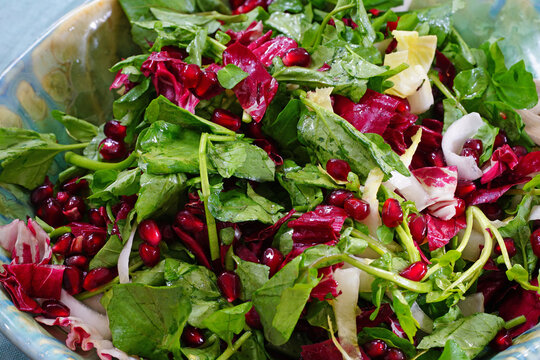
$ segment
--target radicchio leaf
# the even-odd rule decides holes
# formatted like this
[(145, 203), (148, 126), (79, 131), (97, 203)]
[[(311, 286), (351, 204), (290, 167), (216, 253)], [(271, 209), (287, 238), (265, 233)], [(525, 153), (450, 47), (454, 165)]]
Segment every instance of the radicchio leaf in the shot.
[(44, 264), (48, 263), (52, 255), (52, 250), (50, 246), (50, 240), (46, 232), (35, 222), (31, 219), (28, 219), (28, 226), (22, 221), (17, 219), (8, 224), (0, 227), (0, 246), (11, 253), (13, 259), (12, 263), (18, 264), (29, 263), (35, 263)]
[(128, 74), (124, 74), (123, 75), (122, 70), (119, 70), (116, 75), (114, 80), (109, 88), (109, 90), (118, 89), (124, 86), (124, 91), (127, 92), (133, 88), (136, 84), (130, 81), (129, 79), (129, 75)]
[[(506, 321), (508, 321), (522, 315), (526, 317), (526, 322), (509, 330), (510, 337), (515, 337), (535, 326), (540, 321), (540, 296), (534, 291), (525, 289), (518, 287), (505, 297), (499, 308), (499, 315)], [(536, 278), (533, 285), (537, 286)]]
[(505, 144), (493, 152), (489, 165), (484, 171), (481, 179), (481, 183), (485, 184), (489, 182), (503, 174), (507, 169), (512, 170), (518, 165), (519, 161), (517, 156), (509, 145)]
[(241, 5), (234, 9), (234, 6), (232, 13), (236, 15), (237, 14), (242, 14), (247, 13), (259, 6), (264, 7), (262, 8), (267, 9), (268, 5), (273, 1), (271, 0), (245, 0)]
[(429, 250), (433, 251), (447, 244), (459, 231), (461, 229), (466, 227), (466, 223), (464, 215), (458, 218), (454, 218), (449, 220), (442, 220), (425, 213), (424, 217), (426, 221), (427, 233), (426, 237), (429, 245)]
[(288, 223), (287, 226), (294, 229), (292, 238), (294, 243), (299, 243), (303, 245), (313, 245), (323, 243), (330, 243), (334, 244), (337, 240), (342, 227), (347, 215), (344, 209), (329, 205), (319, 205), (312, 211), (305, 213), (299, 218)]
[(231, 42), (238, 42), (246, 47), (261, 37), (263, 32), (263, 25), (262, 21), (254, 21), (244, 30), (237, 32), (230, 30), (225, 31), (231, 38)]
[(302, 350), (301, 355), (302, 359), (317, 360), (342, 360), (343, 358), (342, 354), (337, 348), (331, 339), (318, 343), (307, 345), (302, 345)]
[[(295, 40), (284, 36), (277, 36), (275, 38), (265, 42), (255, 48), (250, 46), (248, 47), (253, 53), (264, 65), (268, 67), (272, 64), (272, 60), (276, 57), (281, 57), (290, 49), (299, 47)], [(264, 38), (262, 36), (259, 40)]]

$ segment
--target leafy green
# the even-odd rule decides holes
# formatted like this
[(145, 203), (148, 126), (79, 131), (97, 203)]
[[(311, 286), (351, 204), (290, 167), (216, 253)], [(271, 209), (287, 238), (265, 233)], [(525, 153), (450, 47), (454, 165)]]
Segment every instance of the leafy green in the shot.
[(492, 126), (488, 123), (485, 122), (478, 130), (476, 134), (472, 137), (481, 140), (483, 145), (483, 151), (480, 157), (480, 162), (482, 163), (488, 161), (491, 157), (493, 152), (494, 144), (495, 139), (499, 131), (497, 127)]
[[(115, 199), (120, 196), (127, 196), (136, 194), (139, 189), (139, 182), (141, 174), (140, 169), (136, 168), (135, 169), (118, 172), (114, 170), (99, 170), (94, 173), (92, 179), (92, 187), (93, 194), (87, 198), (94, 203), (105, 203), (110, 200)], [(113, 182), (107, 184), (106, 187), (99, 189), (95, 182), (100, 180), (102, 176), (109, 179), (113, 173), (117, 173)], [(100, 185), (104, 185), (102, 181)]]
[(306, 31), (311, 25), (311, 21), (306, 14), (301, 13), (295, 14), (291, 14), (283, 12), (272, 12), (269, 18), (265, 21), (265, 25), (295, 40), (299, 43), (302, 43), (303, 35)]
[(88, 142), (92, 140), (98, 133), (98, 128), (93, 124), (81, 119), (68, 115), (66, 113), (56, 110), (52, 110), (51, 114), (54, 118), (65, 126), (68, 135), (75, 140), (82, 142)]
[(406, 299), (402, 292), (398, 290), (392, 290), (393, 300), (393, 309), (398, 318), (401, 326), (407, 335), (412, 344), (414, 341), (413, 339), (416, 333), (419, 326), (418, 322), (416, 320), (412, 315), (411, 308), (411, 303), (415, 301), (416, 296), (409, 296), (410, 299)]
[(525, 69), (525, 64), (523, 59), (508, 69), (508, 71), (495, 72), (492, 77), (492, 81), (495, 87), (496, 93), (501, 100), (513, 108), (518, 109), (528, 109), (534, 107), (538, 101), (538, 98), (535, 87), (532, 74)]
[(138, 197), (134, 207), (137, 214), (138, 222), (150, 217), (168, 213), (177, 209), (183, 193), (185, 189), (186, 176), (183, 174), (157, 175), (147, 173), (143, 173), (140, 178), (140, 188), (138, 192)]
[(106, 307), (114, 346), (130, 354), (156, 359), (162, 359), (167, 360), (171, 351), (175, 356), (180, 356), (180, 337), (190, 312), (190, 304), (182, 289), (178, 286), (162, 287), (151, 287), (146, 285), (133, 283), (116, 285), (112, 288), (110, 300)]
[(146, 285), (155, 286), (160, 286), (165, 285), (164, 271), (165, 265), (165, 260), (161, 260), (158, 264), (151, 268), (134, 272), (132, 275), (132, 279), (133, 283), (141, 283)]
[(111, 235), (105, 244), (92, 259), (89, 264), (89, 270), (92, 270), (96, 268), (103, 267), (109, 268), (117, 266), (119, 256), (124, 246), (121, 240), (118, 235)]
[(448, 340), (445, 345), (442, 353), (438, 360), (469, 360), (470, 358), (461, 348), (454, 340)]
[(239, 334), (246, 325), (245, 314), (251, 309), (252, 305), (250, 302), (246, 302), (239, 305), (222, 309), (215, 312), (204, 320), (203, 325), (216, 334), (225, 341), (230, 344), (235, 334)]
[(269, 13), (280, 12), (284, 12), (286, 11), (292, 13), (301, 13), (304, 9), (302, 0), (274, 0), (268, 7)]
[(487, 88), (489, 84), (489, 78), (486, 72), (483, 68), (476, 68), (472, 69), (463, 71), (456, 75), (454, 82), (454, 89), (456, 93), (458, 101), (464, 100), (468, 100), (481, 97)]
[[(282, 167), (283, 172), (279, 172), (277, 175), (278, 180), (281, 185), (289, 194), (292, 206), (298, 211), (308, 211), (313, 209), (323, 201), (323, 193), (319, 187), (311, 185), (307, 185), (293, 179), (288, 178), (289, 175), (302, 171), (301, 167), (296, 165), (293, 160), (285, 160)], [(315, 166), (315, 168), (320, 176), (327, 176), (332, 181), (328, 175), (321, 173)]]
[(243, 260), (236, 256), (232, 256), (237, 266), (235, 273), (239, 276), (242, 286), (242, 300), (250, 300), (254, 292), (264, 285), (264, 283), (268, 280), (269, 276), (269, 267), (265, 265)]
[(389, 346), (398, 348), (404, 351), (405, 355), (409, 358), (413, 358), (415, 356), (416, 352), (415, 346), (405, 339), (401, 338), (396, 335), (390, 330), (384, 328), (376, 327), (365, 327), (358, 335), (358, 339), (361, 344), (369, 341), (375, 339), (380, 339), (386, 342)]
[(303, 168), (298, 167), (298, 171), (295, 167), (294, 169), (289, 168), (285, 175), (286, 179), (291, 180), (298, 184), (302, 185), (306, 185), (315, 186), (323, 188), (332, 190), (341, 188), (334, 180), (333, 178), (323, 171), (318, 167), (312, 164), (308, 164)]
[(192, 348), (184, 346), (181, 348), (182, 354), (191, 360), (213, 360), (218, 358), (221, 352), (220, 345), (220, 340), (216, 335), (212, 335), (207, 338), (203, 346), (196, 348)]
[(248, 73), (245, 72), (237, 66), (233, 64), (227, 64), (224, 68), (220, 69), (217, 73), (217, 75), (219, 82), (224, 88), (229, 89), (233, 88), (248, 76)]

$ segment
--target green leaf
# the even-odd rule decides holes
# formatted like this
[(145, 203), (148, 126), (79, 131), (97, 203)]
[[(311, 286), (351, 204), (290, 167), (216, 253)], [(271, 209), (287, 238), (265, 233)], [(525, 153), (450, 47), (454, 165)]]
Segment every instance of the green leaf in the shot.
[(472, 137), (481, 140), (483, 144), (483, 151), (480, 157), (480, 162), (483, 163), (489, 160), (492, 156), (495, 138), (498, 134), (499, 130), (497, 127), (492, 126), (488, 123), (485, 122), (478, 130), (476, 134)]
[[(320, 188), (312, 185), (306, 185), (291, 179), (287, 178), (288, 175), (294, 172), (303, 170), (300, 166), (298, 166), (291, 160), (285, 160), (282, 169), (283, 173), (278, 173), (277, 176), (280, 184), (289, 194), (293, 208), (298, 211), (310, 211), (323, 201), (323, 194)], [(318, 173), (322, 175), (322, 173), (317, 169)]]
[(187, 51), (189, 55), (185, 60), (188, 63), (195, 64), (201, 67), (202, 61), (203, 52), (205, 48), (207, 37), (207, 28), (202, 28), (196, 31), (194, 39), (191, 41), (187, 47)]
[(389, 244), (393, 242), (395, 229), (394, 228), (390, 228), (384, 225), (381, 225), (381, 226), (377, 228), (376, 235), (377, 233), (377, 238), (384, 244)]
[(253, 293), (261, 287), (262, 287), (269, 277), (269, 267), (265, 265), (243, 260), (236, 256), (232, 256), (236, 264), (237, 264), (236, 273), (239, 277), (242, 285), (242, 301), (251, 300)]
[[(113, 114), (116, 119), (120, 119), (123, 125), (127, 126), (127, 134), (125, 141), (130, 143), (135, 141), (137, 132), (136, 128), (142, 120), (142, 118), (146, 108), (150, 102), (155, 96), (155, 91), (153, 86), (151, 86), (151, 78), (145, 78), (141, 83), (137, 85), (128, 92), (113, 102)], [(99, 143), (100, 139), (95, 146)]]
[(68, 115), (66, 113), (56, 110), (52, 110), (51, 114), (53, 118), (63, 124), (66, 129), (67, 134), (72, 138), (80, 142), (88, 142), (92, 140), (98, 133), (98, 128), (93, 124), (81, 119)]
[[(297, 99), (292, 99), (286, 103), (284, 108), (282, 104), (278, 104), (275, 98), (266, 113), (266, 115), (262, 123), (262, 129), (264, 133), (274, 139), (281, 148), (287, 150), (291, 153), (295, 153), (301, 145), (298, 141), (297, 134), (297, 124), (303, 107), (301, 101)], [(279, 105), (279, 113), (275, 115), (270, 113), (275, 101), (278, 107)]]
[(164, 271), (165, 265), (165, 260), (161, 260), (158, 264), (151, 268), (134, 272), (132, 275), (132, 283), (139, 283), (152, 286), (161, 286), (165, 285)]
[(124, 246), (120, 238), (116, 235), (111, 235), (105, 244), (92, 259), (89, 264), (89, 270), (101, 267), (112, 268), (117, 265), (119, 256)]
[(268, 7), (269, 13), (280, 12), (284, 12), (286, 11), (292, 13), (301, 13), (304, 9), (302, 0), (274, 0)]
[[(95, 172), (92, 179), (92, 186), (93, 194), (87, 198), (93, 203), (102, 204), (119, 197), (120, 196), (127, 196), (136, 194), (139, 189), (139, 182), (141, 174), (140, 169), (136, 168), (135, 169), (119, 172), (108, 170), (100, 170)], [(105, 188), (99, 189), (94, 182), (103, 180), (99, 179), (103, 176), (109, 179), (113, 172), (115, 172), (117, 175), (113, 182), (108, 184)]]
[(228, 89), (232, 89), (239, 83), (246, 78), (249, 74), (245, 72), (237, 66), (233, 64), (228, 64), (217, 72), (218, 81), (224, 88)]
[(354, 228), (347, 228), (341, 235), (339, 243), (337, 245), (340, 250), (344, 253), (347, 253), (353, 255), (361, 255), (368, 246), (368, 244), (365, 240), (351, 236), (350, 231)]
[(416, 333), (419, 326), (418, 322), (416, 320), (412, 315), (411, 308), (408, 301), (406, 300), (401, 291), (397, 290), (392, 290), (393, 300), (393, 309), (397, 316), (401, 326), (407, 335), (411, 343), (415, 342), (414, 341), (414, 337)]
[(458, 100), (459, 101), (464, 99), (468, 100), (482, 97), (489, 84), (489, 78), (486, 72), (483, 68), (473, 68), (475, 69), (466, 70), (461, 72), (457, 74), (454, 80), (454, 90), (456, 93)]
[(303, 168), (297, 167), (297, 169), (293, 169), (289, 168), (285, 176), (286, 178), (295, 182), (301, 185), (306, 185), (315, 186), (323, 188), (332, 190), (341, 188), (341, 186), (336, 183), (327, 173), (323, 171), (318, 167), (312, 164), (308, 164)]
[(176, 286), (168, 287), (152, 287), (141, 284), (116, 284), (111, 290), (111, 296), (107, 308), (107, 312), (114, 346), (130, 354), (161, 360), (167, 360), (170, 352), (179, 357), (180, 351), (180, 338), (190, 311), (190, 304), (182, 289)]
[(433, 333), (424, 337), (417, 347), (420, 349), (429, 349), (435, 347), (444, 347), (448, 340), (453, 340), (462, 349), (469, 358), (472, 358), (482, 351), (485, 346), (494, 338), (496, 334), (505, 324), (504, 320), (497, 316), (485, 313), (478, 313), (467, 317), (458, 319), (442, 324), (436, 327)]
[(239, 334), (244, 328), (246, 324), (245, 315), (251, 308), (252, 306), (251, 302), (246, 302), (239, 305), (222, 309), (215, 312), (205, 319), (203, 323), (204, 326), (219, 336), (223, 340), (230, 344), (235, 334)]
[(461, 348), (454, 340), (448, 340), (445, 345), (444, 348), (443, 352), (439, 358), (438, 360), (469, 360), (470, 358)]
[(510, 140), (521, 145), (529, 148), (533, 146), (534, 144), (528, 135), (524, 130), (525, 126), (520, 115), (509, 105), (500, 101), (485, 101), (478, 109), (481, 115), (489, 120), (490, 124), (504, 130)]
[(525, 62), (522, 60), (512, 66), (508, 71), (502, 72), (496, 72), (492, 77), (492, 79), (498, 98), (514, 109), (529, 109), (535, 106), (538, 101), (538, 96), (532, 74), (525, 69)]
[(219, 338), (215, 335), (212, 335), (208, 338), (207, 338), (203, 346), (196, 348), (192, 348), (184, 346), (181, 348), (182, 354), (191, 360), (214, 360), (218, 358), (221, 353), (220, 344)]
[(515, 280), (519, 281), (517, 282), (528, 283), (529, 281), (529, 274), (527, 270), (521, 265), (519, 264), (515, 264), (510, 269), (506, 271), (507, 276), (510, 281)]
[(137, 214), (138, 222), (150, 217), (168, 213), (172, 211), (176, 211), (179, 202), (185, 189), (186, 176), (183, 174), (157, 175), (146, 173), (142, 173), (140, 180), (140, 187), (137, 200), (134, 207)]
[(269, 17), (264, 23), (265, 25), (282, 34), (293, 39), (299, 43), (303, 42), (302, 41), (303, 35), (308, 28), (310, 27), (311, 23), (305, 14), (300, 13), (296, 14), (291, 14), (283, 12), (272, 12)]
[(320, 301), (316, 299), (312, 299), (309, 305), (307, 313), (306, 318), (310, 325), (320, 327), (326, 330), (330, 331), (328, 320), (329, 316), (332, 324), (332, 329), (337, 329), (337, 325), (336, 323), (333, 306), (327, 301)]
[(465, 115), (458, 107), (457, 104), (458, 104), (456, 100), (447, 98), (443, 100), (444, 117), (444, 123), (443, 132), (446, 132), (449, 126), (459, 119)]
[(412, 358), (415, 356), (416, 352), (415, 346), (405, 339), (401, 338), (396, 335), (390, 330), (384, 328), (378, 327), (364, 327), (362, 331), (358, 335), (358, 341), (362, 344), (371, 340), (376, 339), (380, 339), (386, 342), (388, 346), (398, 348), (404, 351), (405, 355), (407, 355), (407, 358)]

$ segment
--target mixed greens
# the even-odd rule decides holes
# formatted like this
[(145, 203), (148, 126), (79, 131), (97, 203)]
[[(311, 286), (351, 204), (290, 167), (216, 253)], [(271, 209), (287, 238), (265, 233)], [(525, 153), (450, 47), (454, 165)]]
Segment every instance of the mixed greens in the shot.
[[(0, 128), (0, 182), (28, 190), (37, 216), (0, 227), (0, 245), (11, 253), (13, 261), (0, 274), (0, 281), (19, 309), (34, 314), (40, 323), (69, 327), (68, 348), (95, 349), (101, 359), (283, 359), (471, 359), (489, 356), (510, 346), (513, 339), (539, 322), (540, 190), (540, 153), (537, 149), (538, 87), (522, 61), (508, 67), (496, 40), (471, 49), (453, 26), (451, 18), (458, 4), (400, 13), (390, 10), (401, 1), (213, 0), (119, 0), (142, 52), (120, 61), (109, 70), (117, 74), (110, 88), (119, 95), (113, 106), (114, 118), (100, 127), (56, 110), (53, 114), (74, 141), (70, 144), (58, 144), (54, 135), (16, 128)], [(51, 182), (48, 176), (54, 157), (62, 152), (68, 167)]]

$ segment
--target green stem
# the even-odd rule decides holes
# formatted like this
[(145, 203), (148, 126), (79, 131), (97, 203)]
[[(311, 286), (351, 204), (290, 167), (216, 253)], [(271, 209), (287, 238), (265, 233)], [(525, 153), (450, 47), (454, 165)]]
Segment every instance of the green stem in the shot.
[(386, 253), (391, 252), (391, 251), (376, 239), (366, 234), (365, 234), (358, 230), (354, 229), (350, 234), (365, 241), (368, 243), (368, 247), (375, 251), (378, 254), (382, 256)]
[(49, 233), (49, 237), (52, 238), (50, 239), (58, 237), (66, 233), (71, 232), (71, 228), (68, 226), (62, 226), (55, 229)]
[[(53, 227), (48, 224), (43, 220), (37, 216), (35, 216), (34, 221), (46, 232), (50, 234), (55, 230)], [(50, 235), (48, 236), (51, 237)]]
[(216, 359), (219, 360), (225, 360), (230, 358), (243, 344), (252, 334), (252, 332), (251, 331), (247, 331), (233, 344), (229, 345), (225, 351)]
[(511, 263), (507, 249), (503, 239), (499, 231), (484, 214), (482, 211), (475, 207), (473, 207), (473, 211), (477, 220), (478, 220), (483, 229), (489, 228), (491, 232), (497, 241), (501, 249), (501, 252), (507, 269), (512, 269), (512, 263)]
[(526, 322), (526, 317), (523, 315), (521, 315), (517, 317), (510, 320), (505, 323), (504, 328), (506, 329), (510, 329), (522, 324)]
[(403, 227), (403, 225), (399, 225), (396, 229), (398, 235), (408, 254), (411, 264), (420, 261), (421, 259), (419, 252), (415, 245), (411, 235), (407, 233)]
[(72, 150), (83, 149), (85, 148), (90, 144), (87, 142), (83, 143), (69, 144), (57, 144), (59, 150), (65, 151)]
[(437, 88), (444, 94), (446, 98), (454, 100), (456, 103), (457, 108), (461, 111), (464, 115), (468, 113), (458, 100), (455, 97), (447, 87), (439, 80), (438, 76), (433, 73), (430, 73), (429, 76), (430, 79)]
[(114, 163), (108, 163), (89, 159), (89, 158), (76, 154), (72, 152), (67, 152), (65, 155), (65, 161), (76, 166), (90, 170), (106, 170), (110, 169), (117, 170), (122, 170), (130, 166), (133, 162), (136, 157), (135, 151), (133, 152), (124, 160), (120, 162)]
[(313, 49), (320, 44), (321, 37), (325, 27), (332, 17), (336, 14), (342, 11), (347, 10), (354, 7), (354, 4), (350, 4), (348, 5), (343, 6), (336, 8), (334, 8), (331, 12), (327, 14), (321, 23), (321, 24), (318, 30), (314, 41), (311, 47), (311, 49)]
[(201, 184), (202, 200), (203, 198), (207, 226), (211, 259), (216, 261), (220, 256), (219, 242), (215, 220), (209, 210), (208, 203), (210, 193), (210, 187), (208, 175), (207, 160), (207, 145), (209, 137), (209, 134), (203, 133), (201, 137), (199, 149), (199, 160)]

